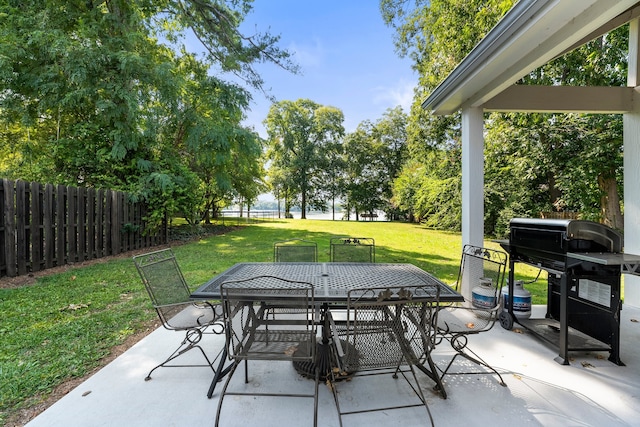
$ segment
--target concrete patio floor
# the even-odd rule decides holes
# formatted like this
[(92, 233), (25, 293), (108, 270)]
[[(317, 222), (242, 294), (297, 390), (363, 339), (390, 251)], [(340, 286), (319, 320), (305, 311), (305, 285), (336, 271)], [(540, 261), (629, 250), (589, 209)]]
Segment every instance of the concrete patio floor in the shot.
[[(472, 338), (469, 345), (502, 374), (508, 387), (501, 387), (493, 374), (445, 376), (448, 399), (443, 399), (432, 390), (433, 382), (422, 374), (418, 373), (436, 426), (619, 426), (640, 426), (640, 308), (624, 307), (621, 320), (621, 359), (627, 366), (618, 366), (608, 361), (606, 352), (572, 353), (571, 365), (565, 367), (553, 361), (558, 352), (523, 330), (508, 331), (497, 325), (489, 332)], [(208, 368), (161, 368), (155, 371), (151, 381), (144, 382), (147, 372), (179, 344), (183, 335), (159, 328), (27, 424), (28, 427), (72, 426), (213, 426), (222, 382), (210, 400), (205, 396), (213, 374)], [(231, 396), (224, 399), (221, 426), (312, 426), (313, 403), (312, 399), (278, 398), (239, 398)], [(385, 376), (339, 384), (341, 402), (361, 407), (381, 398), (387, 403), (412, 398), (403, 381)], [(256, 390), (266, 387), (312, 390), (313, 382), (299, 376), (287, 362), (255, 362), (249, 364), (250, 386)], [(343, 417), (344, 426), (401, 426), (429, 425), (426, 412), (423, 407)], [(328, 386), (320, 384), (318, 426), (338, 426), (339, 422), (333, 397)], [(224, 336), (208, 335), (203, 340), (205, 348), (215, 355), (224, 343)], [(434, 354), (435, 363), (443, 364), (451, 353), (443, 344)], [(243, 368), (232, 379), (233, 386), (244, 387)], [(476, 366), (458, 360), (455, 367), (478, 371)], [(534, 307), (534, 316), (544, 313), (544, 307)], [(199, 361), (197, 352), (182, 357)]]

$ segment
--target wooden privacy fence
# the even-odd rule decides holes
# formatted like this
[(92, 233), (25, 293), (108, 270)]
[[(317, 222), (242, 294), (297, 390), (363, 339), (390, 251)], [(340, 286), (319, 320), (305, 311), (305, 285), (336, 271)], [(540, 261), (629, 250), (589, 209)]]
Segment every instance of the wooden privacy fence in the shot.
[(548, 212), (541, 212), (540, 215), (541, 218), (556, 219), (580, 219), (580, 213), (571, 211), (552, 211)]
[(7, 276), (12, 277), (63, 265), (117, 254), (131, 250), (167, 243), (167, 225), (165, 220), (160, 230), (152, 234), (147, 232), (145, 223), (146, 207), (143, 203), (130, 203), (128, 194), (118, 191), (24, 182), (3, 179), (0, 189), (0, 210), (3, 216), (0, 225), (0, 277)]

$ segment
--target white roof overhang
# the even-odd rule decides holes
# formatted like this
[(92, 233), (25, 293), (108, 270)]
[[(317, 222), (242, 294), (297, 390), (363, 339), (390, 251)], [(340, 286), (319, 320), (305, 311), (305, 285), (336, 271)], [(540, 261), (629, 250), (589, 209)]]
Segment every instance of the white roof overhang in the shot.
[(482, 107), (487, 110), (506, 111), (569, 111), (592, 112), (627, 112), (631, 106), (633, 88), (562, 87), (525, 86), (514, 84), (522, 77), (555, 58), (639, 16), (640, 4), (639, 0), (520, 0), (429, 96), (421, 106), (437, 115), (448, 115), (466, 107)]

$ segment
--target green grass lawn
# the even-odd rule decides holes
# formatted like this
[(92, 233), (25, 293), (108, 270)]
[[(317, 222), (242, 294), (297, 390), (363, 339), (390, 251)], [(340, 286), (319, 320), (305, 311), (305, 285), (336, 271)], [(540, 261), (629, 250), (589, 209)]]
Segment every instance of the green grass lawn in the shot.
[[(35, 284), (13, 289), (0, 289), (0, 348), (0, 425), (12, 412), (41, 403), (56, 386), (70, 379), (84, 376), (101, 364), (101, 359), (108, 355), (113, 347), (123, 343), (127, 337), (143, 329), (155, 316), (141, 281), (130, 257), (121, 257), (39, 278)], [(461, 247), (461, 235), (457, 233), (429, 230), (419, 225), (403, 223), (311, 220), (276, 220), (243, 226), (224, 234), (214, 234), (186, 244), (176, 244), (173, 249), (187, 281), (193, 289), (237, 262), (273, 260), (273, 242), (294, 238), (317, 241), (320, 262), (329, 261), (329, 239), (337, 234), (357, 237), (372, 237), (376, 241), (376, 262), (408, 262), (430, 272), (446, 283), (454, 283), (457, 278)], [(544, 303), (546, 299), (546, 274), (539, 281), (526, 287), (532, 292), (534, 304)], [(536, 270), (518, 267), (518, 278), (528, 281), (535, 279)], [(485, 243), (488, 247), (500, 248), (491, 241)]]

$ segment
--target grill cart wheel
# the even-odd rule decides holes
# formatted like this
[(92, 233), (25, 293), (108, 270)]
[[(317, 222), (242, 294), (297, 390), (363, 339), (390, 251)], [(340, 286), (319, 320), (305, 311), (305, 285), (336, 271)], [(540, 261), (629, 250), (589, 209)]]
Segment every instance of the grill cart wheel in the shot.
[(513, 326), (514, 322), (513, 318), (512, 317), (507, 311), (502, 311), (499, 316), (499, 320), (502, 327), (507, 330), (511, 330)]

